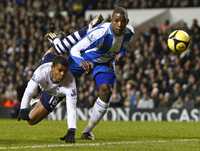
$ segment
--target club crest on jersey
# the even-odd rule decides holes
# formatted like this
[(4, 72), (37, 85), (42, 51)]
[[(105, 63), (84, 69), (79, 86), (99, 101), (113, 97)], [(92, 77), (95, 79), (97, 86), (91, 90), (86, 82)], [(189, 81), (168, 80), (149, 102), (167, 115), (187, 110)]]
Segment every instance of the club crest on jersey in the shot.
[(93, 34), (89, 34), (87, 37), (91, 43), (92, 42), (95, 41), (95, 35)]

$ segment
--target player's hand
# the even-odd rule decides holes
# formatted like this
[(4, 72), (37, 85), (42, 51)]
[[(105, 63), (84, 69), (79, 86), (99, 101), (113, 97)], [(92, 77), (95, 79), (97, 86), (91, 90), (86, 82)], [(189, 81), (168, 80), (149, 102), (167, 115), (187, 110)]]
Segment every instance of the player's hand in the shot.
[(29, 109), (20, 109), (20, 111), (19, 111), (17, 119), (18, 121), (23, 120), (29, 120)]
[(93, 63), (88, 61), (84, 61), (80, 63), (82, 64), (80, 66), (87, 72), (85, 73), (89, 73), (93, 67)]
[(59, 33), (55, 32), (48, 32), (45, 36), (46, 39), (51, 43), (53, 43), (53, 40), (57, 38), (60, 38), (65, 36), (65, 33), (63, 32), (57, 32)]

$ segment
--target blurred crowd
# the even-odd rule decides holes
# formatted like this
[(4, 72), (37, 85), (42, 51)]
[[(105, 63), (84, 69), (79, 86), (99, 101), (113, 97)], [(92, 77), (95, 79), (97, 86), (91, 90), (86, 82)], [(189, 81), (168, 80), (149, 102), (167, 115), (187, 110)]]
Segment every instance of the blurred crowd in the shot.
[[(40, 63), (40, 61), (43, 55), (49, 48), (49, 43), (45, 41), (44, 36), (47, 32), (52, 31), (63, 31), (67, 34), (88, 24), (83, 17), (70, 16), (65, 14), (61, 14), (60, 11), (64, 9), (63, 1), (48, 1), (29, 0), (25, 3), (23, 0), (13, 1), (0, 1), (0, 60), (1, 58), (0, 65), (0, 98), (3, 100), (11, 98), (14, 100), (21, 100), (27, 82), (30, 78), (34, 70)], [(50, 10), (54, 10), (54, 14), (49, 14)]]
[[(185, 27), (185, 29), (192, 37), (192, 42), (190, 48), (190, 53), (182, 59), (168, 51), (166, 43), (167, 36), (170, 31), (170, 23), (155, 27), (151, 27), (149, 30), (142, 33), (138, 37), (133, 40), (129, 46), (127, 57), (122, 60), (122, 62), (116, 65), (117, 81), (114, 87), (111, 99), (111, 106), (116, 107), (122, 106), (136, 108), (146, 108), (171, 107), (180, 108), (184, 107), (189, 108), (200, 107), (200, 82), (199, 78), (200, 72), (200, 27), (197, 20), (194, 20), (191, 27)], [(12, 1), (0, 1), (0, 79), (0, 100), (2, 101), (7, 99), (20, 102), (25, 88), (28, 81), (31, 77), (33, 72), (39, 64), (42, 57), (45, 52), (49, 47), (49, 43), (44, 39), (44, 35), (49, 31), (63, 31), (68, 34), (87, 25), (89, 21), (86, 21), (83, 16), (73, 15), (74, 12), (66, 14), (65, 10), (69, 5), (63, 0), (58, 1), (20, 0)], [(79, 107), (90, 107), (96, 98), (95, 84), (90, 75), (83, 75), (78, 82)], [(161, 0), (148, 0), (149, 4), (144, 6), (144, 1), (135, 0), (133, 1), (128, 0), (123, 2), (130, 7), (149, 8), (155, 2), (154, 7), (175, 6), (188, 6), (199, 5), (199, 1), (192, 0), (190, 1), (183, 0), (180, 4), (178, 0), (166, 0), (164, 4)], [(111, 0), (107, 2), (112, 2), (115, 0)]]
[(92, 9), (113, 9), (115, 5), (120, 5), (126, 8), (133, 8), (137, 9), (148, 8), (172, 8), (189, 7), (193, 7), (200, 6), (200, 1), (198, 0), (97, 0), (96, 1), (92, 7)]
[(124, 65), (119, 65), (118, 68), (124, 70), (118, 70), (118, 83), (115, 88), (121, 92), (121, 97), (124, 98), (123, 105), (128, 106), (139, 108), (147, 108), (168, 107), (183, 108), (181, 107), (189, 108), (200, 107), (200, 82), (199, 78), (200, 70), (200, 27), (197, 20), (194, 19), (193, 23), (191, 27), (188, 27), (186, 23), (184, 28), (192, 37), (192, 42), (190, 46), (190, 51), (185, 57), (181, 58), (178, 56), (173, 54), (168, 50), (167, 45), (167, 36), (172, 30), (169, 23), (165, 29), (162, 24), (160, 27), (152, 27), (147, 31), (143, 33), (136, 39), (131, 43), (135, 43), (135, 47), (129, 49), (128, 57), (124, 61)]

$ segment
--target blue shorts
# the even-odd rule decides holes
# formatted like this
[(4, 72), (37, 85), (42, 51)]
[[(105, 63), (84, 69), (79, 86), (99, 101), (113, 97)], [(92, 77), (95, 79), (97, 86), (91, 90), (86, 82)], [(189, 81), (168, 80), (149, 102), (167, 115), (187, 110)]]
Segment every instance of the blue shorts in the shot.
[(103, 73), (97, 73), (95, 77), (94, 77), (96, 85), (97, 88), (102, 85), (105, 84), (107, 84), (113, 87), (114, 84), (116, 79), (115, 74), (111, 72), (110, 73), (106, 73), (102, 72)]
[[(114, 83), (116, 78), (112, 66), (109, 65), (111, 64), (94, 64), (94, 66), (92, 72), (93, 80), (94, 78), (97, 88), (101, 85), (103, 84), (107, 84), (113, 86)], [(69, 61), (70, 69), (72, 73), (75, 77), (80, 77), (84, 72), (84, 70), (76, 63), (75, 62), (70, 56), (68, 60)]]
[(53, 111), (58, 103), (64, 99), (64, 97), (58, 97), (52, 96), (48, 93), (45, 91), (44, 91), (41, 93), (40, 100), (42, 104), (49, 113)]

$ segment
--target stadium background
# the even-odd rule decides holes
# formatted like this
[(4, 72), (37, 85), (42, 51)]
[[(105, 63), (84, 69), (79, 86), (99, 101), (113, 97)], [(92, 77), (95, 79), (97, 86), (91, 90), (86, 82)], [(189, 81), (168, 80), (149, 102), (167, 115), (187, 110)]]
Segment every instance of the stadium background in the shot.
[[(68, 0), (50, 1), (30, 0), (1, 0), (0, 3), (0, 97), (0, 117), (16, 117), (20, 102), (27, 82), (30, 78), (34, 70), (38, 65), (42, 56), (48, 48), (49, 44), (44, 38), (45, 33), (49, 31), (63, 31), (66, 33), (70, 33), (88, 24), (93, 17), (89, 14), (102, 13), (108, 22), (111, 17), (104, 12), (111, 10), (117, 5), (123, 6), (127, 8), (131, 15), (131, 22), (135, 27), (135, 36), (128, 49), (127, 57), (123, 59), (121, 63), (116, 65), (117, 73), (117, 81), (113, 93), (110, 106), (111, 108), (105, 118), (113, 120), (113, 115), (120, 116), (114, 119), (115, 120), (133, 120), (147, 120), (167, 120), (158, 116), (167, 116), (170, 112), (175, 119), (186, 120), (199, 120), (200, 94), (200, 82), (199, 78), (200, 72), (200, 33), (199, 16), (195, 15), (187, 14), (187, 11), (199, 10), (200, 4), (199, 0), (130, 0), (123, 1), (115, 0)], [(170, 53), (167, 48), (166, 41), (168, 35), (172, 30), (177, 28), (186, 30), (192, 36), (191, 50), (188, 56), (182, 59)], [(90, 76), (85, 75), (81, 77), (78, 85), (79, 97), (78, 105), (79, 109), (79, 118), (86, 120), (90, 111), (86, 109), (91, 107), (96, 95), (94, 83)], [(59, 119), (64, 118), (64, 108), (59, 108), (48, 118)], [(180, 8), (186, 13), (180, 20), (174, 17)], [(137, 112), (136, 118), (131, 117), (134, 112)], [(145, 15), (144, 11), (150, 12)], [(147, 14), (152, 15), (147, 18)], [(135, 16), (136, 22), (133, 21)], [(161, 7), (163, 11), (159, 11)], [(159, 115), (160, 111), (162, 115)], [(152, 12), (157, 11), (157, 13)]]

